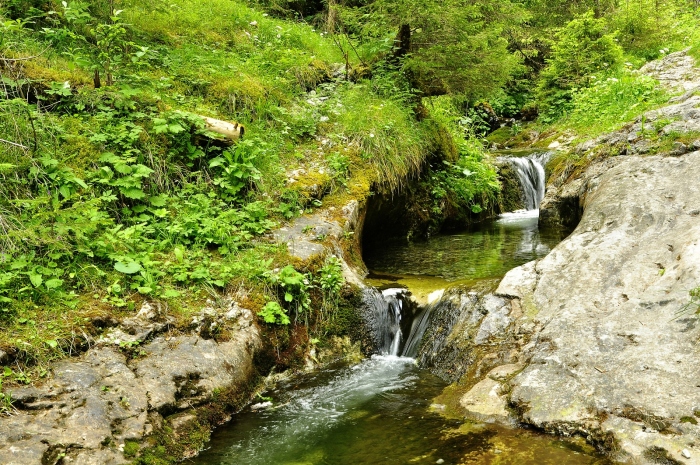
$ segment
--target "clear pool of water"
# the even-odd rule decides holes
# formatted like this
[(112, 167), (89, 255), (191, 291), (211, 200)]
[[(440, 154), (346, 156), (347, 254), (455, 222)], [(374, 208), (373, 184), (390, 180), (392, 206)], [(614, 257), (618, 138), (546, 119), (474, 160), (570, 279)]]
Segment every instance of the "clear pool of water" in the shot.
[(369, 269), (374, 273), (396, 275), (413, 275), (437, 277), (449, 282), (465, 279), (477, 279), (500, 278), (511, 269), (527, 262), (545, 255), (569, 233), (559, 229), (538, 229), (537, 210), (504, 214), (495, 221), (486, 222), (475, 226), (469, 231), (435, 236), (426, 241), (408, 242), (400, 239), (383, 242), (369, 242), (365, 244), (364, 259)]

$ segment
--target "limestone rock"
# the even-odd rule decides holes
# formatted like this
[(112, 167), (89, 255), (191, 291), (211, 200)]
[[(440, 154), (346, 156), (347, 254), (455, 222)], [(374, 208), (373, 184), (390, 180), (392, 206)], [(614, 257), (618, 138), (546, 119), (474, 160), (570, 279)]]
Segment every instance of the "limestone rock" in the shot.
[(690, 90), (696, 85), (696, 81), (700, 78), (700, 74), (695, 66), (695, 60), (684, 51), (680, 51), (666, 55), (661, 59), (645, 64), (638, 72), (649, 75), (660, 81), (666, 86), (675, 89)]
[(502, 384), (490, 378), (485, 378), (474, 386), (465, 394), (460, 398), (460, 406), (464, 409), (468, 416), (479, 421), (494, 422), (505, 424), (513, 424), (506, 406), (506, 398), (502, 393)]
[(513, 269), (508, 272), (500, 283), (494, 294), (505, 297), (516, 297), (522, 300), (525, 295), (531, 295), (533, 292), (537, 283), (536, 261), (532, 261), (521, 266)]
[[(122, 454), (125, 440), (141, 441), (157, 427), (151, 422), (160, 417), (154, 410), (164, 410), (173, 413), (210, 400), (216, 389), (244, 387), (252, 375), (253, 357), (260, 344), (258, 329), (252, 323), (252, 312), (231, 304), (217, 318), (232, 319), (233, 336), (229, 341), (219, 343), (198, 336), (158, 337), (152, 341), (136, 344), (136, 357), (130, 361), (116, 346), (109, 344), (97, 345), (78, 358), (64, 360), (53, 365), (53, 376), (42, 386), (7, 389), (17, 409), (15, 414), (0, 419), (0, 464), (39, 465), (56, 462), (64, 455), (63, 463), (94, 465), (129, 463)], [(135, 318), (139, 323), (168, 320), (151, 306), (145, 305)]]
[(333, 254), (339, 258), (342, 268), (345, 281), (361, 288), (365, 287), (361, 277), (366, 274), (366, 269), (356, 269), (344, 260), (340, 241), (345, 238), (359, 233), (363, 223), (358, 202), (354, 199), (342, 208), (338, 217), (334, 217), (335, 209), (320, 211), (308, 216), (303, 216), (294, 220), (288, 225), (273, 232), (273, 236), (276, 241), (286, 244), (290, 255), (305, 262), (311, 260), (315, 257)]
[(680, 313), (689, 300), (688, 291), (700, 283), (700, 185), (692, 180), (700, 179), (700, 151), (677, 156), (620, 156), (591, 165), (574, 183), (563, 185), (560, 192), (575, 191), (583, 215), (574, 232), (543, 258), (510, 271), (499, 285), (495, 296), (480, 296), (450, 289), (437, 305), (419, 362), (449, 380), (461, 379), (472, 389), (464, 394), (462, 406), (474, 415), (498, 416), (499, 392), (508, 392), (507, 399), (520, 421), (551, 432), (566, 435), (578, 434), (602, 445), (617, 441), (617, 458), (635, 463), (700, 463), (698, 450), (700, 427), (689, 420), (700, 407), (699, 320), (692, 312)]

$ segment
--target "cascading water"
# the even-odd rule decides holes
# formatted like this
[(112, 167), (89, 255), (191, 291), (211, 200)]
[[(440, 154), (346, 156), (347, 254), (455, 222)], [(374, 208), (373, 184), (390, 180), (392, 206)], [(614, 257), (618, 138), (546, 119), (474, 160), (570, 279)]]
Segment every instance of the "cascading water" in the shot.
[[(217, 432), (210, 448), (192, 463), (199, 465), (286, 465), (302, 463), (312, 465), (399, 464), (462, 463), (466, 460), (477, 465), (487, 465), (499, 459), (522, 465), (556, 464), (587, 465), (593, 462), (590, 456), (561, 447), (561, 441), (523, 431), (480, 426), (476, 430), (462, 429), (462, 422), (442, 417), (429, 407), (446, 386), (445, 382), (418, 367), (439, 360), (444, 370), (435, 372), (448, 378), (464, 372), (473, 360), (457, 351), (444, 353), (445, 344), (463, 306), (477, 301), (471, 294), (460, 293), (449, 300), (441, 299), (423, 308), (417, 307), (405, 289), (378, 290), (368, 286), (363, 293), (363, 304), (360, 309), (366, 325), (358, 329), (364, 342), (371, 336), (374, 355), (358, 364), (349, 366), (342, 362), (325, 367), (317, 373), (308, 373), (280, 381), (277, 389), (267, 394), (269, 398), (238, 414), (230, 426)], [(538, 235), (536, 209), (529, 212), (508, 214), (486, 226), (462, 234), (435, 238), (428, 244), (413, 247), (408, 255), (384, 246), (382, 260), (392, 258), (403, 264), (415, 265), (414, 271), (456, 278), (468, 276), (484, 280), (500, 277), (508, 270), (539, 257), (561, 238)], [(500, 456), (492, 455), (497, 448), (505, 451)]]
[(517, 175), (523, 190), (525, 206), (526, 210), (538, 210), (545, 193), (545, 174), (544, 165), (548, 162), (551, 157), (551, 152), (543, 152), (524, 157), (504, 157), (500, 159), (509, 163), (514, 169)]
[(414, 357), (417, 355), (420, 344), (424, 334), (430, 322), (431, 305), (423, 309), (422, 311), (413, 321), (410, 333), (403, 350), (403, 355), (407, 357)]
[(376, 352), (382, 355), (412, 357), (416, 355), (423, 334), (428, 324), (429, 310), (419, 308), (410, 300), (408, 292), (402, 288), (395, 288), (387, 289), (381, 292), (373, 288), (365, 290), (365, 305), (369, 312), (369, 320), (373, 330), (375, 340)]

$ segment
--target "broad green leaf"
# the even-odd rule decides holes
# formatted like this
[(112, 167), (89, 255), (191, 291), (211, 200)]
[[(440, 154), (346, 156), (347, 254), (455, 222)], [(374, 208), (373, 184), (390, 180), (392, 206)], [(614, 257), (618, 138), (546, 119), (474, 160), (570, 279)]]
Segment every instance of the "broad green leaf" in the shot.
[(287, 292), (286, 294), (285, 292), (285, 301), (290, 302), (294, 301), (293, 300), (293, 295), (291, 293)]
[(122, 163), (117, 163), (115, 164), (114, 165), (114, 169), (121, 174), (127, 175), (132, 173), (134, 170), (132, 166)]
[(173, 134), (177, 134), (185, 130), (180, 124), (175, 123), (171, 123), (168, 127), (169, 132)]
[(100, 156), (99, 161), (112, 164), (118, 163), (122, 162), (122, 159), (113, 153), (109, 152), (106, 152)]
[(125, 188), (120, 188), (121, 193), (126, 197), (132, 199), (141, 199), (145, 197), (147, 195), (140, 188), (134, 187), (129, 187)]
[(66, 199), (70, 197), (71, 193), (70, 187), (67, 185), (62, 185), (59, 189), (59, 193), (61, 194), (64, 199)]
[(162, 207), (166, 206), (167, 202), (167, 196), (163, 195), (158, 195), (160, 196), (153, 196), (149, 198), (149, 201), (153, 206), (158, 207)]
[(212, 159), (209, 164), (209, 168), (212, 168), (223, 165), (226, 161), (224, 158), (220, 157), (215, 157), (217, 158)]
[(122, 262), (120, 261), (115, 263), (114, 267), (116, 271), (126, 274), (133, 274), (139, 272), (142, 268), (140, 264), (134, 261), (126, 262)]
[(56, 278), (52, 278), (54, 279), (50, 279), (45, 282), (45, 285), (47, 289), (55, 289), (61, 287), (63, 284), (63, 280)]
[(31, 282), (34, 287), (38, 287), (42, 284), (43, 280), (41, 274), (34, 272), (29, 272), (28, 275)]
[(133, 176), (140, 177), (147, 177), (151, 175), (154, 171), (148, 167), (144, 165), (140, 164), (133, 166), (134, 170), (133, 171)]
[(46, 340), (44, 341), (49, 347), (54, 348), (55, 348), (59, 345), (58, 344), (56, 340)]

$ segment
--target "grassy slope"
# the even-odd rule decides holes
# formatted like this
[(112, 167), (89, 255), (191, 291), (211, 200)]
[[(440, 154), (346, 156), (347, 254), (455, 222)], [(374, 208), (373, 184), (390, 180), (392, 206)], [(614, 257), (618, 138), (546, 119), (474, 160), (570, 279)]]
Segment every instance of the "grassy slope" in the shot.
[[(99, 334), (95, 317), (130, 315), (147, 299), (162, 301), (186, 325), (189, 315), (201, 308), (207, 298), (243, 288), (251, 290), (247, 304), (256, 310), (275, 295), (265, 273), (290, 262), (284, 250), (264, 238), (264, 234), (284, 221), (322, 204), (332, 205), (367, 196), (378, 184), (392, 190), (417, 172), (428, 154), (454, 151), (460, 134), (447, 117), (417, 121), (399, 76), (386, 72), (351, 84), (336, 72), (343, 59), (332, 41), (308, 25), (273, 19), (237, 0), (124, 1), (117, 23), (126, 25), (121, 36), (106, 41), (97, 24), (111, 24), (86, 15), (72, 3), (65, 9), (56, 1), (54, 13), (25, 24), (3, 20), (0, 56), (11, 59), (0, 62), (4, 91), (0, 91), (0, 138), (20, 145), (0, 143), (0, 322), (0, 348), (13, 356), (4, 381), (27, 382), (45, 374), (48, 361), (81, 351), (89, 334)], [(227, 152), (209, 143), (198, 114), (243, 123), (246, 127), (246, 140)], [(99, 68), (103, 85), (108, 61), (116, 78), (114, 85), (93, 89), (93, 68)], [(498, 188), (491, 182), (474, 189), (476, 195)], [(291, 183), (287, 174), (299, 170)], [(482, 163), (480, 153), (470, 163)], [(486, 168), (489, 179), (496, 173)]]

